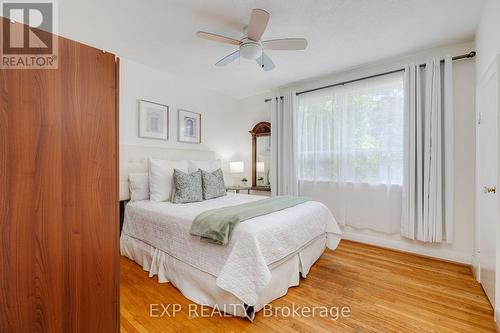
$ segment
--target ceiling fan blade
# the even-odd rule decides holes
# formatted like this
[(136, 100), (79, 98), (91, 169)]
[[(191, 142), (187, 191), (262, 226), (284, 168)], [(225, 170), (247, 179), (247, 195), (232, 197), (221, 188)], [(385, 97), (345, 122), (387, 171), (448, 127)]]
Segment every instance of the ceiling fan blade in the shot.
[(201, 38), (217, 42), (220, 42), (228, 44), (236, 45), (240, 45), (241, 41), (228, 37), (212, 33), (201, 31), (199, 31), (195, 34), (200, 38)]
[(215, 65), (218, 66), (224, 66), (229, 64), (239, 58), (240, 54), (239, 50), (236, 51), (230, 54), (218, 61)]
[(253, 9), (250, 20), (247, 30), (248, 34), (248, 38), (258, 42), (266, 29), (269, 19), (270, 14), (266, 11), (262, 9)]
[(276, 50), (305, 50), (308, 44), (306, 39), (302, 38), (286, 38), (284, 39), (279, 39), (263, 41), (261, 46), (265, 49)]
[(264, 71), (269, 71), (274, 69), (275, 68), (275, 64), (273, 62), (266, 53), (263, 52), (261, 56), (262, 57), (257, 58), (256, 61), (259, 65)]

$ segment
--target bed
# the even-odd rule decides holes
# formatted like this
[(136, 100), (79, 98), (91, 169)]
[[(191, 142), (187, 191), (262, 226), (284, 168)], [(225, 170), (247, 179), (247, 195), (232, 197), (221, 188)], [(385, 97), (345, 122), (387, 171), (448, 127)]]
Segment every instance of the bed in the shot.
[(197, 215), (205, 211), (263, 199), (260, 195), (229, 194), (215, 199), (185, 204), (175, 204), (171, 202), (133, 201), (126, 205), (124, 222), (120, 243), (121, 254), (138, 263), (151, 276), (157, 276), (160, 283), (170, 282), (194, 303), (212, 306), (234, 315), (253, 319), (255, 313), (268, 303), (286, 294), (288, 289), (299, 284), (300, 276), (306, 277), (311, 267), (327, 247), (335, 250), (341, 238), (341, 232), (329, 209), (319, 202), (308, 201), (295, 206), (244, 221), (235, 228), (229, 244), (224, 246), (203, 241), (198, 236), (194, 236), (189, 233), (192, 222)]

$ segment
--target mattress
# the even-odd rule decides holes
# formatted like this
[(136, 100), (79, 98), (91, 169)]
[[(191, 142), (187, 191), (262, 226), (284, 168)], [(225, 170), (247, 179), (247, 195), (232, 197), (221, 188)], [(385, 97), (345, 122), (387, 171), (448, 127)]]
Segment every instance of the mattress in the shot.
[(336, 248), (341, 231), (327, 207), (318, 202), (310, 201), (276, 212), (241, 222), (235, 230), (228, 245), (224, 246), (201, 241), (199, 237), (188, 234), (193, 218), (204, 211), (263, 199), (262, 197), (242, 194), (228, 194), (227, 196), (195, 203), (183, 204), (175, 204), (168, 202), (137, 201), (127, 204), (125, 212), (125, 220), (122, 234), (141, 241), (191, 266), (215, 277), (217, 286), (231, 293), (248, 305), (255, 305), (259, 294), (268, 284), (271, 279), (271, 273), (269, 267), (283, 260), (305, 247), (319, 236), (326, 235), (326, 245), (331, 248)]

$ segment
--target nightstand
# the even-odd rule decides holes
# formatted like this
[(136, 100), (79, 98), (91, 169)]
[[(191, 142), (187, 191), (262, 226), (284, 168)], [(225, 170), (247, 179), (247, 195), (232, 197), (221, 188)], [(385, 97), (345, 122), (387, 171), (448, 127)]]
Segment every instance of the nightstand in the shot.
[(250, 194), (251, 187), (245, 186), (227, 186), (226, 188), (226, 192), (229, 191), (234, 191), (236, 193), (240, 193), (240, 191), (247, 191), (247, 194)]

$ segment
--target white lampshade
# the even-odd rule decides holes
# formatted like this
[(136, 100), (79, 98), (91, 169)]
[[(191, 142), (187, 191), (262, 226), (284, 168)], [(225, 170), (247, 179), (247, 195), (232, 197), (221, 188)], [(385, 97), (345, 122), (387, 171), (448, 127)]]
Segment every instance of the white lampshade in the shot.
[(257, 162), (256, 165), (257, 172), (265, 172), (265, 163), (263, 162)]
[(244, 162), (240, 161), (236, 162), (230, 162), (230, 173), (243, 173), (244, 171)]

